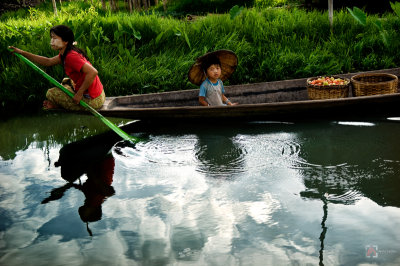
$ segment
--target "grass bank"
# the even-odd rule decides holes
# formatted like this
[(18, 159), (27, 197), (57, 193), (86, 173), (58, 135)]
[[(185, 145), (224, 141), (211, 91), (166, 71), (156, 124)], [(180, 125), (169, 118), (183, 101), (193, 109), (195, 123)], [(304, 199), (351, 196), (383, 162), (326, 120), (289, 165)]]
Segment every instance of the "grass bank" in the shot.
[[(70, 26), (74, 32), (79, 46), (85, 50), (98, 70), (108, 96), (190, 89), (197, 88), (187, 80), (187, 72), (197, 57), (209, 51), (220, 49), (231, 49), (238, 55), (239, 63), (237, 70), (227, 84), (238, 84), (308, 77), (318, 75), (346, 73), (356, 71), (396, 67), (400, 65), (400, 36), (396, 30), (400, 25), (399, 18), (391, 13), (378, 17), (371, 16), (370, 19), (380, 19), (388, 37), (387, 46), (383, 43), (380, 33), (369, 19), (365, 27), (358, 24), (346, 10), (335, 12), (333, 29), (331, 32), (327, 12), (280, 8), (256, 9), (244, 9), (240, 15), (231, 20), (230, 14), (211, 14), (204, 17), (198, 17), (193, 21), (180, 20), (155, 13), (147, 14), (111, 13), (100, 10), (100, 6), (93, 6), (79, 2), (71, 2), (64, 6), (56, 19), (49, 9), (34, 8), (29, 11), (3, 15), (0, 20), (0, 112), (39, 108), (50, 84), (8, 52), (6, 46), (13, 45), (31, 52), (50, 57), (56, 55), (49, 45), (49, 30), (53, 25), (62, 24)], [(43, 69), (58, 80), (64, 78), (63, 70), (60, 66)]]

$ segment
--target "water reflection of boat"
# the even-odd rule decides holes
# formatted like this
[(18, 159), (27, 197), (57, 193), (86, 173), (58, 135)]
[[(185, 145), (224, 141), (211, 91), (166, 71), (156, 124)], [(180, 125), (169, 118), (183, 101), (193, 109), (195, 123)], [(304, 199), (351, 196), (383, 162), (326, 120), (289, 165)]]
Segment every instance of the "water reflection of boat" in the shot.
[[(119, 117), (143, 120), (169, 121), (194, 120), (203, 122), (213, 120), (219, 121), (228, 119), (236, 121), (241, 120), (253, 121), (258, 120), (268, 120), (297, 119), (345, 117), (351, 114), (361, 117), (373, 114), (399, 114), (398, 106), (400, 101), (400, 93), (393, 94), (320, 100), (309, 100), (306, 85), (306, 79), (299, 79), (229, 86), (226, 87), (226, 94), (234, 103), (239, 101), (240, 105), (227, 107), (221, 106), (216, 106), (205, 108), (198, 105), (198, 90), (187, 90), (137, 95), (114, 97), (109, 97), (99, 112), (105, 116)], [(400, 68), (375, 71), (397, 75), (400, 75)], [(343, 77), (350, 78), (357, 73), (339, 75)]]

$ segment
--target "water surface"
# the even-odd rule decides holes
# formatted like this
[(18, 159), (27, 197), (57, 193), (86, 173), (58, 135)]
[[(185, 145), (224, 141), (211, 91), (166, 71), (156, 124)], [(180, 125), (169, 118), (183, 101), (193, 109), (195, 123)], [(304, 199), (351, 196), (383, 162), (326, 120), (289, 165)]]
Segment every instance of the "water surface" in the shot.
[[(189, 125), (137, 128), (130, 133), (144, 140), (134, 145), (120, 141), (93, 117), (64, 114), (49, 114), (44, 116), (22, 117), (0, 123), (0, 265), (7, 265), (204, 265), (362, 265), (366, 264), (395, 265), (400, 264), (400, 196), (398, 192), (400, 167), (400, 120), (383, 118), (357, 121), (264, 122), (232, 125)], [(122, 124), (128, 122), (116, 119), (115, 123)]]

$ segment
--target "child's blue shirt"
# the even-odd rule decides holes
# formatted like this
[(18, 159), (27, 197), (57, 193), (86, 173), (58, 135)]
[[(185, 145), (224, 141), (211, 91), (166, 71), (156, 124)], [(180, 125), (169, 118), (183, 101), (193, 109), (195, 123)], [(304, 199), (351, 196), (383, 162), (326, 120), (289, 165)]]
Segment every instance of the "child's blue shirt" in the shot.
[(208, 104), (212, 106), (219, 105), (225, 105), (222, 101), (222, 94), (225, 94), (224, 87), (222, 82), (219, 78), (216, 83), (212, 83), (208, 78), (200, 85), (200, 89), (199, 96), (205, 97), (206, 100)]

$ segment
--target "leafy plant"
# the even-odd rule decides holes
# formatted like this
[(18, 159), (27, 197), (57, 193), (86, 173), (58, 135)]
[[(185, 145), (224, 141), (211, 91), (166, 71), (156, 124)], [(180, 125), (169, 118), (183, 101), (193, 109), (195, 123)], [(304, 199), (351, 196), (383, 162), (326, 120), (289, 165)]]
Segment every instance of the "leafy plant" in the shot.
[(394, 3), (390, 2), (391, 7), (392, 9), (399, 18), (400, 16), (400, 2), (396, 2)]
[[(68, 25), (74, 32), (79, 47), (85, 49), (93, 65), (98, 71), (107, 96), (111, 96), (177, 90), (193, 89), (198, 88), (188, 81), (187, 72), (196, 59), (205, 53), (219, 49), (229, 49), (237, 54), (239, 61), (236, 71), (225, 84), (229, 85), (326, 75), (394, 67), (400, 66), (400, 35), (398, 31), (399, 21), (398, 17), (392, 14), (386, 14), (379, 18), (375, 16), (368, 16), (364, 27), (346, 9), (335, 13), (334, 34), (332, 34), (325, 13), (314, 10), (306, 11), (296, 8), (260, 8), (252, 9), (236, 7), (227, 9), (226, 13), (198, 16), (190, 22), (154, 12), (149, 13), (103, 12), (99, 4), (91, 6), (90, 2), (76, 1), (64, 2), (57, 18), (53, 16), (52, 9), (48, 2), (36, 7), (34, 20), (27, 10), (0, 17), (0, 89), (0, 112), (39, 108), (49, 84), (7, 51), (7, 46), (12, 45), (43, 56), (52, 57), (57, 53), (50, 48), (49, 28), (58, 24)], [(65, 75), (62, 67), (42, 68), (50, 75), (60, 81)], [(382, 45), (379, 22), (388, 37), (388, 47)]]
[[(357, 21), (362, 25), (365, 27), (367, 24), (367, 16), (362, 10), (357, 7), (353, 7), (353, 11), (349, 8), (347, 8), (350, 13), (354, 18)], [(379, 33), (385, 46), (388, 46), (388, 36), (387, 31), (383, 28), (382, 23), (379, 19), (375, 19), (374, 18), (373, 23), (379, 31)], [(392, 7), (392, 9), (395, 5), (391, 3)], [(398, 3), (397, 2), (398, 6), (400, 7), (400, 4)], [(400, 10), (400, 9), (398, 10), (399, 12)]]
[(358, 21), (361, 25), (366, 26), (367, 16), (362, 10), (357, 7), (353, 7), (353, 10), (347, 7), (347, 8), (349, 12), (354, 18), (357, 22)]
[(240, 15), (244, 8), (245, 7), (240, 7), (237, 5), (236, 5), (232, 7), (229, 12), (231, 20), (235, 19), (236, 17)]

